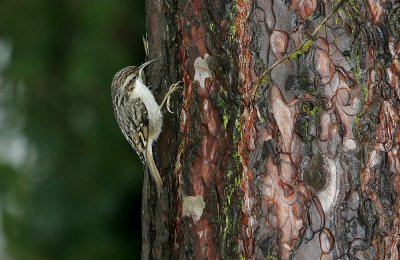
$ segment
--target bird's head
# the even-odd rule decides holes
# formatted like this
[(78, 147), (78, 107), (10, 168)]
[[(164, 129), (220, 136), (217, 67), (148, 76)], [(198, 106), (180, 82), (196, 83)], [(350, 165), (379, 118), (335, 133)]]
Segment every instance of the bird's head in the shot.
[(139, 79), (143, 80), (144, 73), (143, 72), (144, 68), (150, 64), (156, 61), (157, 60), (151, 60), (147, 62), (146, 62), (138, 67), (136, 66), (128, 66), (118, 71), (114, 76), (111, 87), (112, 89), (112, 93), (113, 97), (118, 91), (124, 92), (129, 91), (127, 92), (133, 91), (137, 79)]

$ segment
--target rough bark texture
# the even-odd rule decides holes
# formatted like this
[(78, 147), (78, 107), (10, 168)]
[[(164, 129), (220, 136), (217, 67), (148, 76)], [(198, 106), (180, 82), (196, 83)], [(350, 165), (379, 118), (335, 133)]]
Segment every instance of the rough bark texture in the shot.
[(184, 79), (186, 86), (180, 98), (173, 98), (176, 113), (166, 115), (162, 134), (157, 144), (156, 160), (164, 181), (164, 187), (160, 200), (156, 199), (154, 187), (144, 189), (143, 220), (143, 259), (261, 259), (270, 258), (289, 259), (398, 259), (400, 232), (400, 165), (399, 157), (400, 56), (400, 3), (393, 0), (346, 0), (342, 1), (318, 0), (190, 0), (147, 0), (147, 8), (150, 57), (160, 60), (148, 74), (154, 91), (160, 99), (171, 83)]

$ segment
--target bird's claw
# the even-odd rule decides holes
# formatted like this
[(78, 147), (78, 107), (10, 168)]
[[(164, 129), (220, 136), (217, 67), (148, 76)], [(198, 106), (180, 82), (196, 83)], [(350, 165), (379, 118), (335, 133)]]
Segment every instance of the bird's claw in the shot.
[(184, 88), (180, 85), (184, 83), (183, 81), (179, 81), (176, 83), (171, 85), (169, 91), (168, 90), (169, 94), (167, 100), (167, 105), (166, 103), (167, 109), (168, 111), (173, 114), (173, 113), (170, 108), (170, 98), (172, 93), (179, 89)]
[(173, 113), (170, 108), (170, 98), (172, 93), (179, 89), (183, 88), (184, 87), (181, 85), (185, 83), (183, 81), (179, 81), (171, 85), (166, 95), (165, 96), (163, 101), (160, 107), (162, 108), (164, 104), (165, 103), (166, 103), (166, 107), (169, 112), (172, 113)]

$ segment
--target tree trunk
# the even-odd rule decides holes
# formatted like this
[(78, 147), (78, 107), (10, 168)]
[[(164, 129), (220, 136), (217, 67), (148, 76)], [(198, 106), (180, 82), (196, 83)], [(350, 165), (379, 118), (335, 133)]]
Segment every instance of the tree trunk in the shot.
[(157, 164), (164, 182), (162, 194), (158, 201), (152, 181), (143, 188), (143, 259), (289, 259), (398, 259), (398, 244), (400, 237), (399, 119), (400, 69), (399, 53), (400, 13), (399, 2), (392, 0), (317, 0), (238, 0), (234, 1), (186, 0), (148, 0), (146, 8), (150, 58), (160, 61), (148, 71), (152, 90), (160, 100), (171, 84), (183, 79), (185, 86), (180, 98), (174, 95), (172, 105), (175, 114), (166, 113), (162, 134), (155, 147)]

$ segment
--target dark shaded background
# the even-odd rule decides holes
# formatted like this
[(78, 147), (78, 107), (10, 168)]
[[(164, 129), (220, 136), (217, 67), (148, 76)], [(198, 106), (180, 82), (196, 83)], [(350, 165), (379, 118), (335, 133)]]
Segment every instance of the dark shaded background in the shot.
[[(145, 25), (144, 1), (116, 0), (50, 0), (32, 1), (0, 0), (0, 38), (11, 45), (12, 53), (9, 65), (1, 72), (4, 78), (1, 82), (2, 103), (0, 108), (4, 114), (0, 132), (4, 140), (15, 131), (19, 131), (26, 142), (23, 146), (27, 155), (21, 164), (10, 163), (0, 155), (0, 204), (2, 211), (2, 227), (6, 242), (7, 253), (14, 259), (137, 259), (140, 255), (141, 230), (140, 223), (140, 204), (143, 170), (140, 161), (124, 139), (113, 117), (110, 94), (110, 84), (114, 73), (124, 66), (144, 62), (144, 54), (142, 41)], [(6, 142), (0, 143), (7, 152)]]

